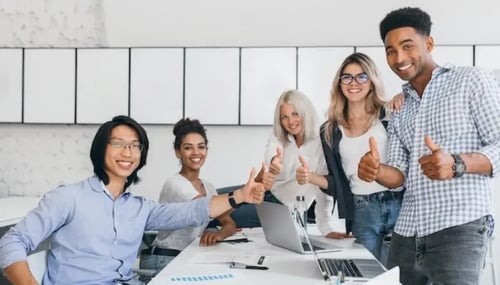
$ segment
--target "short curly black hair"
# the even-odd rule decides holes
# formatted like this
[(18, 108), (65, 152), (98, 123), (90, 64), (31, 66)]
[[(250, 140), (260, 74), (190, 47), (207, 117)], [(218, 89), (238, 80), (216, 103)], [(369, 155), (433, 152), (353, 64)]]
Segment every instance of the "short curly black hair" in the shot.
[(174, 149), (179, 150), (181, 146), (183, 140), (185, 136), (191, 133), (196, 133), (202, 136), (206, 145), (208, 145), (208, 141), (205, 129), (198, 119), (183, 118), (178, 121), (174, 126), (173, 133), (175, 137), (174, 144)]
[(380, 23), (379, 30), (380, 28), (380, 35), (383, 42), (388, 32), (392, 30), (403, 27), (411, 27), (415, 29), (418, 33), (422, 35), (429, 36), (431, 31), (431, 27), (432, 23), (429, 14), (419, 8), (413, 7), (406, 7), (389, 12)]

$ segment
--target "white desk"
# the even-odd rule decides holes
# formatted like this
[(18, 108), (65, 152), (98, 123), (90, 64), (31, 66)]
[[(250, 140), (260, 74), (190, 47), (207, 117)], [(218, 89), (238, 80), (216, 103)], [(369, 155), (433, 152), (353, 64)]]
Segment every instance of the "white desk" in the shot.
[(39, 197), (7, 197), (5, 198), (0, 198), (0, 228), (3, 227), (14, 225), (22, 219), (23, 219), (28, 212), (37, 206), (41, 198)]
[[(198, 245), (199, 239), (194, 241), (184, 250), (148, 284), (158, 285), (163, 284), (215, 284), (237, 284), (241, 285), (256, 284), (262, 285), (267, 284), (285, 284), (289, 285), (318, 284), (329, 284), (323, 280), (312, 255), (302, 255), (272, 245), (266, 242), (261, 228), (243, 229), (251, 242), (235, 244), (221, 243), (211, 247), (202, 247)], [(196, 264), (191, 262), (194, 257), (202, 254), (247, 255), (264, 255), (269, 257), (268, 270), (230, 269), (228, 264)], [(346, 249), (340, 252), (323, 253), (319, 256), (355, 258), (375, 258), (363, 246), (354, 243), (354, 239), (338, 240), (331, 240), (322, 238), (326, 241), (341, 245)], [(172, 281), (171, 277), (177, 277), (207, 275), (215, 274), (232, 274), (231, 279), (205, 282), (201, 281), (192, 282)]]

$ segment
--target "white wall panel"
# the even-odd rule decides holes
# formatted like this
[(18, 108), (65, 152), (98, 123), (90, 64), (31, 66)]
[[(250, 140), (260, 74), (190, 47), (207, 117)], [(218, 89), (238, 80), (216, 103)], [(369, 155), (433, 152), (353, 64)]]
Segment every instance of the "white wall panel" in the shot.
[(186, 50), (186, 75), (185, 80), (186, 84), (185, 103), (185, 116), (198, 119), (205, 124), (228, 124), (237, 125), (239, 116), (239, 48), (190, 48)]
[(500, 83), (500, 45), (496, 45), (494, 46), (476, 46), (475, 53), (475, 65), (484, 68), (493, 72), (496, 76)]
[(259, 125), (272, 124), (274, 111), (277, 100), (283, 91), (296, 88), (296, 48), (242, 48), (241, 55), (241, 124), (248, 125)]
[(473, 60), (474, 56), (473, 49), (472, 45), (466, 46), (441, 46), (437, 45), (432, 52), (433, 59), (438, 65), (442, 66), (447, 63), (451, 64), (455, 66), (473, 66)]
[(22, 81), (23, 53), (22, 49), (0, 49), (0, 122), (22, 122), (22, 87), (23, 83)]
[(95, 123), (99, 124), (111, 119), (115, 115), (128, 115), (128, 76), (129, 54), (128, 49), (78, 49), (77, 74), (77, 123)]
[(131, 90), (130, 101), (130, 115), (140, 123), (162, 124), (173, 124), (183, 116), (183, 104), (184, 54), (182, 48), (133, 48), (131, 51), (131, 79), (130, 86)]
[(75, 123), (75, 49), (25, 49), (24, 112), (24, 122), (29, 123)]

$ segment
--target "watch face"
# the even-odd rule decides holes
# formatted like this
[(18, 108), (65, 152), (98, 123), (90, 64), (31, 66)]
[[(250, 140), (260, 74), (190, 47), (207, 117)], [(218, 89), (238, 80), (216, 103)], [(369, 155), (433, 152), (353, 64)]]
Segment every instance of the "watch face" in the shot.
[(460, 176), (464, 174), (465, 170), (465, 165), (460, 163), (461, 164), (457, 164), (456, 166), (456, 170), (455, 170), (457, 175), (461, 175)]
[(459, 177), (463, 176), (466, 171), (466, 167), (463, 161), (460, 157), (460, 156), (455, 154), (453, 155), (452, 155), (454, 159), (453, 172), (454, 170), (454, 177)]

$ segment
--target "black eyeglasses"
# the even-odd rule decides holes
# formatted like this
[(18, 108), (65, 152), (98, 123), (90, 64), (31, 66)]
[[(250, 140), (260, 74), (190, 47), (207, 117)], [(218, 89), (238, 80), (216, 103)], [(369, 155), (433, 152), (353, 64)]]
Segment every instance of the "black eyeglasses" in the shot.
[(354, 79), (358, 84), (362, 84), (366, 83), (369, 79), (368, 75), (365, 73), (360, 73), (356, 75), (346, 74), (342, 74), (339, 79), (342, 84), (346, 85), (351, 84)]

